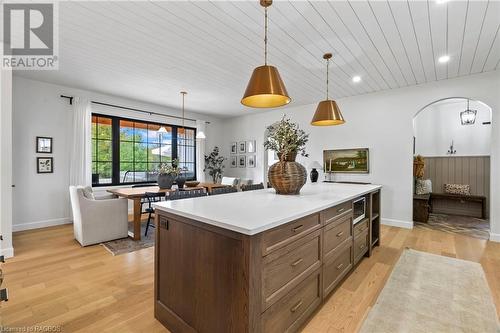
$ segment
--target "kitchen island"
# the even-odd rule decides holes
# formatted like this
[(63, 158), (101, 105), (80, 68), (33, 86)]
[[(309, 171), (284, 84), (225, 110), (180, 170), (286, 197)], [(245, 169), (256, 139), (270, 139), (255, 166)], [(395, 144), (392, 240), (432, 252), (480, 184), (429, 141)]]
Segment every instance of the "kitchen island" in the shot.
[[(315, 183), (304, 186), (299, 195), (277, 195), (270, 189), (156, 203), (155, 296), (155, 317), (172, 332), (291, 332), (299, 330), (317, 308), (364, 256), (369, 256), (380, 241), (380, 185), (367, 185)], [(365, 214), (353, 209), (353, 202), (360, 198), (365, 198)], [(352, 223), (355, 214), (357, 223)]]

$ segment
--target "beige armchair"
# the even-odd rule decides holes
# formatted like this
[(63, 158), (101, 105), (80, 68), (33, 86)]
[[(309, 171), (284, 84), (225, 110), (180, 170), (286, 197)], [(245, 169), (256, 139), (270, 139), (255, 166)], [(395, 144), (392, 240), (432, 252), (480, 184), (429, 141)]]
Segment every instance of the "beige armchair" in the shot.
[(70, 186), (70, 196), (73, 215), (74, 237), (82, 246), (90, 245), (126, 237), (128, 236), (128, 204), (127, 199), (121, 198), (119, 199), (106, 197), (94, 198), (91, 188)]

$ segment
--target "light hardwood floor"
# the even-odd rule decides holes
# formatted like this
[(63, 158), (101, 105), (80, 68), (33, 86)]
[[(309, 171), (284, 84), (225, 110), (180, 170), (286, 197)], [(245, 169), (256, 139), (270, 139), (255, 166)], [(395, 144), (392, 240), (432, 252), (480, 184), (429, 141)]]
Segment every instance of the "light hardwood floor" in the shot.
[[(72, 225), (14, 233), (15, 257), (2, 266), (6, 274), (5, 285), (9, 287), (10, 302), (0, 304), (0, 323), (7, 327), (20, 327), (36, 325), (60, 325), (62, 332), (168, 332), (165, 328), (153, 318), (153, 269), (154, 253), (152, 248), (114, 257), (100, 245), (83, 248), (73, 239)], [(365, 258), (357, 268), (342, 284), (306, 326), (303, 332), (353, 332), (358, 329), (383, 286), (402, 250), (406, 247), (428, 252), (480, 262), (484, 269), (500, 316), (500, 244), (477, 239), (430, 230), (418, 229), (409, 230), (390, 227), (382, 227), (382, 246), (376, 249), (372, 258)]]

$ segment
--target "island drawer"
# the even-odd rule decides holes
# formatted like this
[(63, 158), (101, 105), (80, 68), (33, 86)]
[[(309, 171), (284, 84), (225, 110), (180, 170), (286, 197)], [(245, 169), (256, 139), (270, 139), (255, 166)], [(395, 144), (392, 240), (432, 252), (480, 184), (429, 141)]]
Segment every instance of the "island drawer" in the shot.
[(353, 251), (352, 238), (351, 240), (347, 240), (342, 244), (338, 250), (338, 255), (332, 256), (325, 258), (323, 269), (323, 290), (324, 288), (323, 296), (326, 297), (338, 284), (345, 275), (349, 272), (353, 265), (352, 258)]
[(321, 302), (320, 277), (320, 271), (317, 270), (298, 285), (294, 290), (288, 294), (279, 302), (275, 304), (262, 314), (262, 328), (264, 333), (287, 332), (296, 332), (307, 319), (314, 310), (318, 307)]
[(353, 228), (353, 236), (356, 237), (361, 234), (365, 231), (368, 230), (369, 223), (369, 219), (365, 219), (360, 222), (356, 223)]
[(352, 201), (348, 201), (348, 202), (343, 203), (333, 207), (327, 209), (321, 212), (322, 217), (322, 221), (324, 221), (324, 224), (328, 224), (332, 222), (333, 222), (339, 218), (348, 215), (352, 215)]
[(363, 233), (354, 238), (354, 264), (356, 264), (368, 250), (369, 242), (369, 237), (368, 230), (365, 230)]
[(286, 294), (297, 286), (303, 279), (321, 266), (321, 231), (318, 230), (287, 246), (270, 254), (263, 258), (262, 267), (262, 311), (268, 308)]
[(321, 227), (319, 214), (313, 214), (270, 230), (263, 233), (262, 240), (262, 255), (264, 256), (275, 250), (283, 247), (289, 244), (311, 232)]
[(345, 240), (351, 237), (351, 233), (352, 221), (351, 216), (347, 215), (337, 221), (326, 226), (324, 230), (324, 238), (323, 253), (326, 257), (329, 254), (334, 252), (336, 248), (342, 244)]

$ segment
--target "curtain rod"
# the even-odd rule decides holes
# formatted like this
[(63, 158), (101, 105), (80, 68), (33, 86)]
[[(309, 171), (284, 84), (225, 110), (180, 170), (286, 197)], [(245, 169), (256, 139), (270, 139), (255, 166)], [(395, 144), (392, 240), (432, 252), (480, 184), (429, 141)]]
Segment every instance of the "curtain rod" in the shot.
[[(138, 112), (145, 113), (149, 115), (155, 115), (172, 118), (179, 119), (183, 120), (182, 119), (196, 122), (197, 120), (196, 119), (188, 118), (183, 118), (178, 116), (168, 115), (160, 113), (149, 111), (142, 110), (140, 109), (122, 106), (101, 102), (95, 101), (91, 101), (91, 103), (110, 107), (123, 109)], [(70, 106), (71, 104), (72, 106), (74, 97), (72, 96), (60, 95), (61, 98), (64, 98), (69, 99)], [(211, 123), (209, 121), (205, 121), (206, 125)]]

